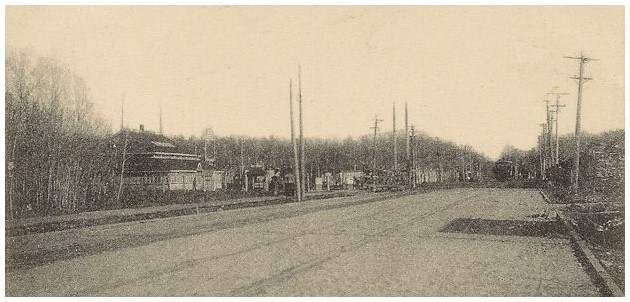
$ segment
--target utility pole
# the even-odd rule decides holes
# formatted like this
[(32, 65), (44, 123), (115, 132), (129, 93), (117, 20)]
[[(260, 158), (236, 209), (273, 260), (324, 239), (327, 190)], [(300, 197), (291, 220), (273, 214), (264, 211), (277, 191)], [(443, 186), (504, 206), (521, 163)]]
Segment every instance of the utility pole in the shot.
[(127, 155), (128, 135), (128, 131), (125, 131), (124, 136), (125, 134), (125, 139), (122, 154), (120, 177), (119, 188), (118, 188), (116, 200), (117, 204), (120, 204), (120, 199), (123, 188), (124, 182), (125, 165), (128, 158)]
[[(551, 108), (550, 115), (551, 115), (550, 120), (550, 126), (549, 134), (550, 138), (549, 147), (551, 155), (551, 162), (550, 166), (556, 166), (559, 161), (558, 159), (558, 155), (556, 151), (557, 139), (557, 131), (558, 133), (557, 124), (557, 114), (556, 110), (552, 109)], [(553, 107), (553, 104), (552, 106), (549, 107)]]
[(397, 171), (397, 146), (396, 127), (396, 113), (395, 102), (393, 105), (393, 153), (393, 170), (396, 171)]
[(305, 143), (303, 135), (303, 121), (302, 98), (301, 73), (301, 67), (302, 66), (298, 65), (298, 81), (299, 87), (298, 85), (299, 115), (299, 130), (300, 152), (300, 184), (301, 196), (303, 197), (305, 193), (305, 156), (304, 147)]
[[(473, 173), (474, 168), (473, 161), (473, 151), (472, 146), (469, 145), (467, 151), (469, 168), (467, 171), (471, 178)], [(468, 175), (467, 176), (468, 178)]]
[(377, 132), (379, 128), (378, 123), (384, 120), (378, 119), (378, 115), (375, 115), (374, 126), (369, 128), (374, 130), (373, 135), (373, 153), (372, 157), (373, 167), (373, 175), (377, 174), (376, 173), (376, 157), (377, 137)]
[(548, 160), (547, 163), (548, 167), (552, 166), (554, 162), (552, 147), (552, 140), (551, 142), (552, 136), (552, 118), (553, 120), (552, 112), (550, 109), (550, 100), (543, 100), (546, 104), (546, 118), (547, 130), (545, 150), (547, 151), (545, 155)]
[(411, 174), (412, 187), (414, 188), (416, 187), (415, 162), (415, 129), (413, 125), (411, 127), (411, 135), (409, 139), (411, 147), (410, 154), (411, 152), (411, 166), (410, 170)]
[(545, 180), (546, 178), (546, 170), (547, 166), (546, 153), (546, 139), (545, 141), (546, 135), (546, 123), (540, 124), (541, 128), (542, 126), (541, 141), (541, 148), (540, 146), (541, 154), (541, 167), (542, 179)]
[(540, 171), (541, 179), (544, 179), (544, 170), (543, 153), (542, 148), (543, 146), (542, 135), (539, 135), (538, 138), (539, 159)]
[(461, 159), (462, 165), (462, 172), (461, 176), (462, 182), (465, 182), (466, 172), (465, 174), (466, 165), (465, 167), (465, 162), (466, 146), (464, 145), (462, 149)]
[(573, 188), (575, 193), (578, 193), (579, 183), (580, 145), (581, 117), (581, 112), (582, 94), (583, 84), (588, 81), (592, 79), (592, 78), (584, 76), (584, 68), (585, 64), (595, 59), (587, 58), (581, 52), (579, 57), (569, 57), (565, 56), (565, 58), (574, 59), (580, 60), (579, 69), (579, 76), (571, 78), (578, 80), (577, 108), (576, 113), (576, 117), (575, 138), (576, 146), (574, 162), (574, 169)]
[(441, 183), (442, 181), (443, 168), (442, 167), (441, 156), (439, 146), (438, 146), (436, 154), (437, 155), (438, 163), (438, 171), (437, 182)]
[(555, 148), (555, 165), (559, 165), (559, 143), (558, 128), (558, 124), (559, 114), (562, 107), (566, 107), (566, 105), (561, 105), (560, 102), (560, 96), (563, 95), (568, 95), (568, 93), (551, 93), (551, 92), (547, 94), (552, 94), (556, 96), (556, 100), (555, 105), (550, 106), (555, 108), (556, 109), (552, 111), (555, 112)]
[(159, 107), (159, 134), (162, 135), (163, 135), (163, 130), (162, 107), (161, 101), (160, 100)]
[(208, 138), (207, 134), (208, 130), (207, 127), (204, 132), (204, 138), (203, 136), (204, 142), (204, 160), (207, 164), (208, 160), (207, 149)]
[(408, 107), (406, 102), (405, 105), (405, 133), (406, 153), (406, 160), (407, 176), (407, 180), (410, 181), (411, 177), (411, 168), (410, 159), (411, 161), (410, 152), (410, 138), (409, 134), (408, 117)]
[(120, 125), (121, 132), (124, 128), (124, 100), (125, 102), (124, 92), (121, 96), (121, 127)]
[(240, 173), (241, 179), (243, 179), (244, 167), (244, 158), (243, 145), (243, 141), (242, 137), (239, 137), (240, 153)]
[(299, 203), (302, 198), (300, 187), (300, 179), (299, 164), (297, 143), (295, 137), (293, 114), (292, 88), (292, 79), (289, 83), (289, 88), (290, 118), (291, 140), (292, 143), (293, 153), (294, 168), (293, 170), (295, 178), (295, 195)]

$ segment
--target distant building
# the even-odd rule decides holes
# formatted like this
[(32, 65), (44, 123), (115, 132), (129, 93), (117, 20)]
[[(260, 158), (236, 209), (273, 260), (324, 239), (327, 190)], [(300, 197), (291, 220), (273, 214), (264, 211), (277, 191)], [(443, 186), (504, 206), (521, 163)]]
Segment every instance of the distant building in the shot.
[(364, 172), (360, 171), (343, 171), (336, 174), (336, 181), (341, 188), (344, 189), (354, 189), (356, 184), (357, 179), (358, 179), (364, 176)]
[(220, 187), (214, 182), (208, 184), (208, 180), (212, 180), (212, 175), (220, 171), (212, 171), (209, 165), (202, 163), (200, 156), (183, 152), (173, 141), (166, 137), (152, 132), (145, 131), (141, 124), (140, 131), (125, 129), (114, 135), (112, 140), (120, 159), (124, 155), (125, 160), (124, 168), (117, 172), (123, 172), (123, 181), (127, 189), (142, 189), (167, 191), (186, 190), (186, 191)]
[(256, 165), (252, 166), (247, 170), (245, 172), (247, 179), (247, 190), (267, 191), (266, 181), (266, 177), (267, 173), (262, 165)]

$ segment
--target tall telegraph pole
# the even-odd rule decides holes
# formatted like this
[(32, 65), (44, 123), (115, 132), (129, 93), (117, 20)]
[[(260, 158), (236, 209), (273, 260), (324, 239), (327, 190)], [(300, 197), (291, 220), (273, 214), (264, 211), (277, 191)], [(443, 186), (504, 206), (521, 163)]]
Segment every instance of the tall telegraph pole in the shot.
[(299, 163), (297, 143), (295, 137), (293, 114), (292, 86), (292, 80), (290, 80), (289, 85), (289, 92), (290, 114), (290, 119), (291, 139), (293, 150), (293, 154), (294, 168), (293, 170), (295, 178), (295, 195), (299, 203), (302, 198), (301, 192)]
[(541, 140), (541, 148), (540, 146), (541, 154), (541, 177), (544, 181), (546, 178), (546, 170), (547, 166), (546, 153), (546, 136), (547, 138), (546, 132), (547, 128), (545, 127), (548, 126), (544, 123), (539, 125), (542, 127)]
[(373, 165), (373, 172), (374, 176), (376, 172), (376, 158), (377, 136), (377, 132), (379, 128), (378, 123), (384, 120), (378, 119), (378, 115), (375, 115), (374, 126), (369, 129), (374, 129), (373, 136), (373, 153), (372, 157)]
[(462, 149), (462, 181), (466, 181), (466, 145), (464, 145)]
[(539, 159), (539, 163), (540, 167), (539, 171), (541, 176), (541, 179), (544, 179), (544, 170), (543, 153), (542, 149), (543, 145), (543, 139), (542, 135), (539, 135), (538, 138)]
[(552, 110), (555, 114), (555, 129), (554, 127), (555, 133), (555, 160), (554, 164), (559, 166), (559, 157), (560, 159), (559, 152), (559, 143), (558, 128), (558, 124), (559, 114), (562, 107), (566, 107), (566, 105), (561, 105), (560, 102), (560, 96), (563, 95), (568, 95), (568, 93), (549, 93), (547, 94), (552, 94), (556, 96), (556, 98), (555, 105), (550, 105), (556, 109)]
[(393, 170), (396, 171), (397, 169), (397, 146), (396, 127), (396, 113), (395, 102), (393, 105), (393, 120), (392, 118), (393, 124)]
[(414, 188), (416, 187), (415, 160), (415, 142), (414, 144), (415, 136), (415, 129), (413, 125), (411, 127), (411, 134), (409, 138), (410, 143), (411, 147), (410, 154), (411, 152), (410, 165), (410, 175), (411, 175), (410, 179), (412, 183), (412, 187)]
[(573, 188), (575, 193), (577, 193), (579, 186), (580, 143), (581, 119), (581, 115), (582, 93), (583, 84), (592, 78), (584, 76), (584, 68), (585, 64), (594, 59), (586, 57), (580, 52), (580, 57), (564, 57), (571, 59), (576, 59), (580, 61), (579, 68), (579, 75), (571, 78), (578, 80), (577, 108), (576, 112), (576, 116), (575, 139), (576, 145), (574, 163), (574, 169)]
[(305, 144), (303, 136), (303, 119), (302, 100), (301, 77), (301, 67), (302, 66), (298, 65), (298, 85), (299, 83), (298, 89), (299, 111), (299, 130), (300, 152), (300, 178), (301, 178), (300, 182), (301, 186), (300, 185), (301, 196), (304, 196), (305, 190), (305, 159), (304, 146)]
[(545, 149), (547, 151), (545, 155), (547, 159), (547, 167), (548, 167), (552, 166), (554, 161), (552, 147), (551, 149), (552, 143), (552, 121), (553, 117), (552, 112), (550, 109), (550, 100), (543, 100), (546, 104), (546, 125), (547, 129), (545, 141), (546, 142)]
[(123, 93), (121, 96), (121, 124), (120, 129), (123, 130), (124, 128), (124, 107), (125, 97)]
[(411, 170), (410, 143), (409, 129), (408, 122), (408, 110), (407, 103), (405, 103), (405, 135), (406, 153), (406, 157), (407, 179), (409, 182), (411, 179)]

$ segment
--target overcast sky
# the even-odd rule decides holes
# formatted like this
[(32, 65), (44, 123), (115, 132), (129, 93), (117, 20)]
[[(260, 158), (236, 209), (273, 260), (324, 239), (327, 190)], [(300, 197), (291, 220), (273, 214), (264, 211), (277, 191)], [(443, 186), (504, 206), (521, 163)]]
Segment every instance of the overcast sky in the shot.
[(562, 58), (581, 53), (601, 60), (587, 64), (586, 74), (595, 79), (584, 85), (582, 130), (595, 132), (624, 128), (624, 6), (592, 7), (404, 7), (6, 7), (6, 50), (28, 48), (37, 56), (55, 56), (86, 80), (99, 114), (119, 129), (121, 96), (125, 96), (125, 125), (134, 128), (141, 124), (157, 132), (159, 125), (159, 102), (163, 105), (165, 134), (200, 135), (203, 128), (210, 124), (218, 135), (289, 136), (288, 80), (297, 78), (297, 66), (301, 63), (306, 136), (343, 138), (368, 134), (375, 114), (384, 119), (382, 131), (392, 131), (392, 104), (396, 101), (398, 129), (403, 129), (404, 102), (408, 103), (411, 123), (426, 134), (469, 145), (491, 157), (496, 157), (507, 143), (526, 150), (535, 146), (540, 124), (545, 121), (545, 94), (553, 89), (572, 93), (563, 99), (567, 106), (560, 116), (560, 134), (574, 131), (577, 85), (569, 76), (577, 74), (578, 61)]

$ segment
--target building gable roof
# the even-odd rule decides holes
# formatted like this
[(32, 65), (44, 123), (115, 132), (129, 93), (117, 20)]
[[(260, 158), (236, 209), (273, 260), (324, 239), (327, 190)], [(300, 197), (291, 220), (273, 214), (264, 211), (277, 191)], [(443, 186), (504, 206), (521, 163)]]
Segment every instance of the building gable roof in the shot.
[(112, 139), (117, 148), (123, 148), (126, 139), (126, 153), (128, 156), (126, 163), (126, 173), (151, 172), (188, 171), (196, 171), (200, 169), (201, 158), (197, 155), (187, 153), (176, 145), (174, 141), (165, 136), (151, 132), (145, 131), (135, 131), (124, 129), (115, 134)]
[(186, 154), (181, 149), (177, 147), (173, 141), (166, 136), (147, 131), (134, 131), (126, 129), (120, 131), (113, 136), (113, 141), (121, 147), (125, 145), (125, 138), (127, 141), (127, 153), (133, 154), (134, 153), (175, 153)]

